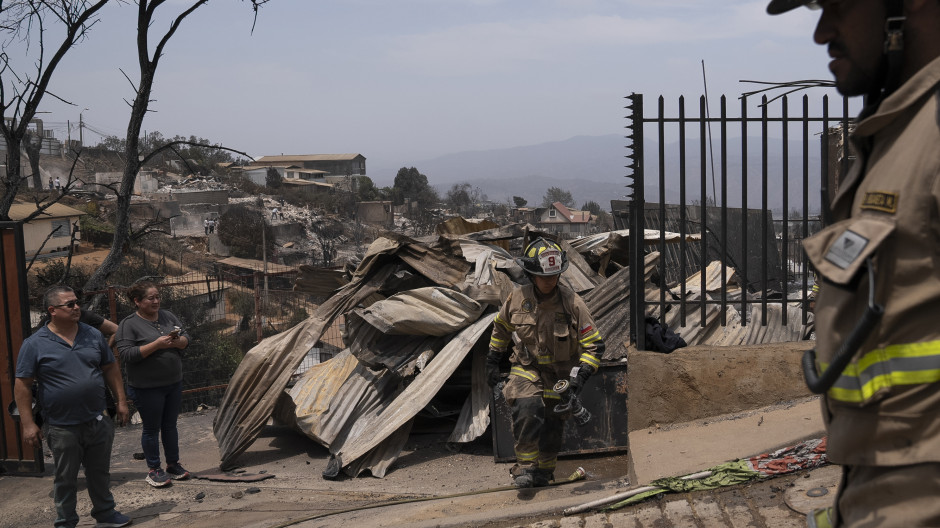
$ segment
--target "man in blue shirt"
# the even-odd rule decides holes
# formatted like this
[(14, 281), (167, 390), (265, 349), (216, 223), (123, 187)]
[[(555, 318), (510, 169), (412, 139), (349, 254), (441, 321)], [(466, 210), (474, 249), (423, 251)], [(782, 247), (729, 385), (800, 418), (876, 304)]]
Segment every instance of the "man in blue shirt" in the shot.
[[(132, 520), (117, 511), (110, 489), (110, 460), (114, 434), (113, 422), (105, 413), (105, 381), (117, 400), (116, 422), (122, 426), (127, 422), (128, 408), (119, 367), (103, 336), (98, 330), (79, 322), (81, 311), (74, 290), (65, 286), (54, 286), (45, 293), (43, 300), (51, 321), (23, 342), (17, 360), (14, 394), (19, 412), (24, 441), (28, 446), (39, 447), (43, 438), (47, 440), (54, 457), (54, 498), (57, 516), (54, 526), (74, 528), (79, 520), (76, 510), (77, 475), (80, 467), (84, 466), (88, 492), (93, 506), (91, 514), (96, 520), (96, 528), (110, 528), (128, 526)], [(41, 431), (35, 422), (32, 410), (33, 386), (35, 382), (44, 420), (44, 427)]]

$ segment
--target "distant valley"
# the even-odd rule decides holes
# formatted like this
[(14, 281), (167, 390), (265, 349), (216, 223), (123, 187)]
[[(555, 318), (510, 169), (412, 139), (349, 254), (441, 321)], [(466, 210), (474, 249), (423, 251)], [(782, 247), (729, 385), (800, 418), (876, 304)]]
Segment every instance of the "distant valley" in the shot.
[[(594, 200), (607, 210), (612, 199), (624, 199), (628, 192), (627, 141), (623, 135), (612, 134), (601, 136), (579, 136), (562, 141), (487, 151), (470, 151), (450, 154), (408, 165), (416, 167), (442, 195), (455, 183), (466, 182), (481, 189), (492, 201), (509, 202), (512, 196), (522, 196), (532, 205), (539, 205), (546, 190), (554, 186), (570, 191), (578, 208), (586, 201)], [(762, 158), (759, 138), (748, 138), (746, 201), (749, 208), (761, 207), (764, 192), (761, 181)], [(768, 185), (766, 191), (769, 208), (780, 211), (783, 207), (782, 166), (782, 142), (770, 140), (768, 146)], [(728, 141), (727, 188), (729, 206), (740, 207), (745, 194), (742, 190), (740, 139)], [(789, 148), (789, 164), (788, 209), (802, 209), (802, 156), (799, 143), (791, 140)], [(665, 148), (666, 202), (679, 203), (679, 143), (668, 143)], [(698, 201), (701, 195), (701, 179), (700, 156), (697, 144), (689, 144), (686, 153), (686, 202)], [(658, 199), (658, 145), (648, 140), (646, 147), (647, 201)], [(819, 150), (811, 147), (808, 162), (809, 207), (811, 212), (819, 210)], [(400, 167), (384, 167), (368, 164), (368, 174), (394, 175)], [(706, 162), (706, 194), (713, 195), (712, 162)], [(714, 161), (714, 180), (721, 192), (721, 172), (720, 159)], [(379, 186), (391, 185), (393, 181), (372, 177)]]

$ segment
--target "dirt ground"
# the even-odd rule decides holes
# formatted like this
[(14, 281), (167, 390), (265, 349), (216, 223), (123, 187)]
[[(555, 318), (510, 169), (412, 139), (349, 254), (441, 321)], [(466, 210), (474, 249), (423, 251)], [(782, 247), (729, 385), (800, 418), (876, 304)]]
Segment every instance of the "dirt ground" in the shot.
[[(139, 424), (117, 429), (112, 459), (112, 487), (119, 509), (134, 519), (134, 526), (174, 526), (198, 528), (221, 526), (272, 528), (287, 526), (461, 526), (461, 519), (472, 519), (472, 525), (492, 527), (519, 526), (519, 521), (540, 527), (543, 519), (559, 519), (560, 510), (586, 497), (617, 493), (648, 482), (652, 472), (669, 468), (664, 475), (683, 475), (725, 461), (773, 450), (796, 438), (821, 431), (817, 400), (795, 400), (782, 394), (806, 395), (793, 366), (798, 363), (800, 344), (668, 355), (631, 354), (631, 432), (631, 448), (643, 452), (605, 456), (561, 457), (556, 474), (560, 480), (582, 466), (589, 476), (585, 481), (532, 491), (488, 491), (510, 485), (509, 463), (495, 463), (490, 434), (458, 449), (445, 441), (453, 424), (437, 421), (417, 422), (401, 456), (382, 479), (368, 476), (331, 481), (321, 478), (330, 455), (324, 447), (287, 427), (267, 426), (238, 462), (246, 474), (275, 476), (259, 482), (221, 482), (199, 479), (175, 482), (169, 488), (155, 489), (144, 483), (146, 465), (133, 456), (141, 451)], [(801, 516), (784, 505), (781, 490), (797, 485), (809, 473), (715, 493), (706, 500), (711, 516), (717, 506), (729, 523), (669, 521), (676, 515), (671, 502), (663, 502), (641, 515), (654, 516), (638, 526), (707, 526), (740, 525), (731, 518), (738, 514), (750, 516), (740, 526), (786, 526)], [(0, 528), (29, 528), (52, 525), (52, 456), (47, 456), (44, 477), (0, 477)], [(214, 410), (180, 416), (179, 424), (182, 461), (193, 473), (216, 471), (220, 459), (212, 428)], [(417, 499), (436, 499), (413, 506), (365, 510), (297, 523), (300, 519), (378, 504)], [(78, 507), (82, 520), (79, 526), (93, 526), (87, 494), (80, 483)], [(643, 472), (643, 482), (630, 482), (633, 469)], [(612, 517), (602, 517), (600, 526), (613, 523)], [(499, 511), (514, 511), (511, 522)], [(689, 498), (685, 509), (702, 501)], [(767, 399), (767, 407), (749, 400)]]
[[(135, 526), (159, 526), (172, 519), (175, 526), (199, 527), (230, 526), (271, 526), (275, 518), (283, 521), (317, 513), (400, 499), (458, 494), (505, 486), (511, 483), (508, 471), (512, 464), (498, 464), (493, 461), (490, 435), (458, 450), (445, 442), (448, 433), (436, 426), (424, 427), (418, 424), (401, 456), (382, 480), (368, 476), (330, 481), (320, 477), (329, 457), (328, 450), (289, 428), (268, 426), (238, 462), (247, 474), (273, 474), (274, 478), (258, 482), (217, 482), (199, 479), (175, 482), (167, 488), (155, 489), (145, 483), (146, 464), (133, 456), (140, 451), (140, 425), (118, 428), (112, 455), (112, 488), (119, 510), (133, 518)], [(52, 499), (52, 460), (47, 448), (46, 475), (42, 477), (0, 477), (0, 495), (3, 503), (0, 527), (23, 528), (50, 526), (55, 517)], [(216, 471), (218, 464), (218, 449), (210, 428), (215, 411), (182, 415), (179, 421), (182, 462), (194, 473)], [(622, 455), (559, 460), (558, 474), (568, 475), (579, 466), (584, 466), (592, 480), (580, 484), (600, 489), (601, 482), (626, 485), (628, 456)], [(80, 477), (78, 510), (83, 519), (79, 526), (94, 526), (89, 514), (90, 504)]]
[[(785, 504), (785, 496), (798, 493), (815, 473), (805, 472), (708, 493), (675, 495), (634, 506), (617, 513), (591, 513), (570, 519), (561, 516), (561, 509), (622, 492), (642, 484), (629, 482), (629, 455), (562, 457), (556, 474), (562, 479), (580, 466), (588, 472), (586, 480), (553, 487), (524, 491), (508, 489), (510, 464), (494, 463), (489, 435), (458, 450), (448, 443), (444, 423), (417, 423), (403, 453), (382, 480), (368, 476), (331, 481), (321, 478), (329, 457), (327, 450), (290, 428), (267, 426), (245, 454), (238, 459), (240, 475), (274, 476), (258, 482), (222, 482), (199, 479), (177, 481), (167, 488), (155, 489), (144, 483), (145, 463), (133, 456), (140, 451), (140, 426), (128, 426), (117, 430), (112, 459), (112, 487), (119, 510), (133, 518), (135, 526), (206, 528), (221, 526), (264, 528), (331, 526), (385, 527), (390, 526), (483, 526), (490, 528), (522, 526), (529, 528), (600, 526), (747, 526), (760, 527), (801, 526), (803, 514)], [(737, 436), (765, 434), (767, 443), (781, 441), (781, 431), (794, 428), (783, 422), (777, 430), (769, 429), (780, 419), (794, 420), (798, 424), (817, 411), (804, 404), (741, 414), (670, 430), (659, 443), (651, 430), (649, 438), (672, 458), (692, 457), (695, 449), (706, 449), (705, 437), (715, 436), (721, 444), (733, 444)], [(52, 459), (46, 456), (46, 473), (43, 477), (0, 476), (0, 528), (37, 528), (51, 525), (54, 518), (52, 495)], [(214, 410), (180, 416), (179, 423), (182, 462), (195, 473), (216, 471), (219, 452), (211, 428)], [(78, 509), (82, 527), (94, 526), (87, 495), (80, 478)], [(835, 486), (837, 472), (812, 487)], [(718, 462), (764, 451), (720, 455)], [(720, 429), (733, 424), (736, 428), (732, 434)]]

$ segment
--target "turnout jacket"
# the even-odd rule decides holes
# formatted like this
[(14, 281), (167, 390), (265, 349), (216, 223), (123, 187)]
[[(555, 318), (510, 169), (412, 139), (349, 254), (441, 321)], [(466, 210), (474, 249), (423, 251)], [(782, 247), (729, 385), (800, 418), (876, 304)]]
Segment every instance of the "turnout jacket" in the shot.
[(829, 434), (828, 454), (837, 464), (888, 466), (940, 461), (940, 347), (940, 209), (940, 91), (940, 58), (923, 68), (859, 123), (851, 138), (857, 157), (833, 202), (833, 224), (804, 242), (806, 251), (822, 279), (816, 306), (818, 368), (825, 369), (866, 309), (870, 287), (865, 259), (871, 257), (875, 273), (875, 301), (883, 304), (886, 313), (831, 390), (823, 397), (823, 413)]
[(548, 299), (539, 302), (534, 286), (530, 284), (515, 287), (495, 317), (490, 344), (490, 348), (504, 353), (512, 342), (512, 332), (517, 335), (518, 341), (510, 358), (512, 366), (510, 374), (536, 382), (540, 377), (543, 381), (542, 388), (549, 391), (555, 381), (569, 378), (572, 368), (582, 363), (598, 368), (604, 349), (603, 341), (589, 312), (581, 297), (560, 283)]

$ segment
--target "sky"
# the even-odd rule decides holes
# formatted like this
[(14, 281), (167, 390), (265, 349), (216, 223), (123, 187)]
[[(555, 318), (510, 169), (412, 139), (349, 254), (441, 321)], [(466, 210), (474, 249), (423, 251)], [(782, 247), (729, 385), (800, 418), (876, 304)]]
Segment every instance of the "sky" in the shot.
[[(145, 129), (168, 135), (195, 135), (256, 156), (285, 154), (362, 153), (373, 166), (419, 166), (420, 161), (455, 152), (497, 149), (559, 141), (574, 137), (625, 133), (625, 95), (642, 92), (652, 106), (656, 96), (698, 98), (703, 92), (703, 60), (712, 112), (721, 93), (733, 98), (756, 87), (739, 80), (782, 81), (829, 78), (826, 49), (811, 42), (817, 12), (801, 9), (776, 18), (765, 14), (766, 1), (685, 0), (272, 0), (261, 8), (255, 24), (249, 1), (218, 0), (206, 4), (184, 21), (162, 56)], [(64, 140), (68, 123), (87, 122), (86, 145), (98, 142), (96, 132), (124, 136), (133, 92), (129, 81), (138, 79), (135, 48), (136, 6), (124, 3), (107, 6), (86, 40), (70, 51), (55, 74), (50, 91), (71, 104), (46, 96), (38, 115)], [(151, 32), (160, 35), (188, 2), (168, 0)], [(368, 174), (378, 183), (390, 183), (395, 174)]]

